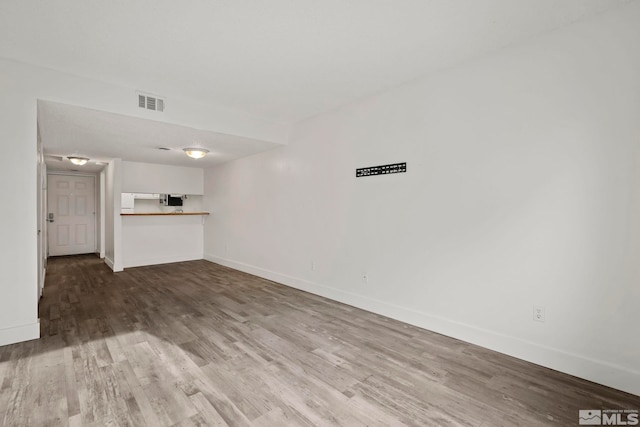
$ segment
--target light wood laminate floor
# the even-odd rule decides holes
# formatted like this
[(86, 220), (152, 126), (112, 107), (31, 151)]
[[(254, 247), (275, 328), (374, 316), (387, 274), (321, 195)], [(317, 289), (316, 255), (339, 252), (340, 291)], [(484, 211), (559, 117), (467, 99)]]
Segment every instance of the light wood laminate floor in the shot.
[(50, 259), (40, 313), (42, 336), (40, 340), (0, 347), (0, 424), (8, 426), (72, 425), (191, 426), (203, 425), (260, 426), (312, 425), (327, 426), (437, 426), (441, 425), (494, 426), (577, 425), (579, 409), (639, 409), (640, 398), (607, 388), (406, 324), (290, 288), (205, 261), (198, 261), (129, 269), (115, 275), (94, 255)]

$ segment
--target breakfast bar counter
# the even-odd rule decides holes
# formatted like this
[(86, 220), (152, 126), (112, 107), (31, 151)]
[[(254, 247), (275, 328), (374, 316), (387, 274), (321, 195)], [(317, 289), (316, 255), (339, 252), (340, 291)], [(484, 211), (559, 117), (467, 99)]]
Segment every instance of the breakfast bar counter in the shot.
[(121, 213), (122, 216), (173, 216), (196, 215), (209, 215), (209, 212), (172, 212), (168, 213), (160, 212), (150, 212), (144, 213)]

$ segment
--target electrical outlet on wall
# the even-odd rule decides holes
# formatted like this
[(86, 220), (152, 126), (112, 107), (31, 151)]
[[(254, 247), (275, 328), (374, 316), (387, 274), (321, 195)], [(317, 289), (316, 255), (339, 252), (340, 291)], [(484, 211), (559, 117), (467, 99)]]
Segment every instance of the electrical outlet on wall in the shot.
[(545, 322), (546, 318), (545, 307), (543, 306), (534, 305), (533, 310), (533, 320), (539, 322)]

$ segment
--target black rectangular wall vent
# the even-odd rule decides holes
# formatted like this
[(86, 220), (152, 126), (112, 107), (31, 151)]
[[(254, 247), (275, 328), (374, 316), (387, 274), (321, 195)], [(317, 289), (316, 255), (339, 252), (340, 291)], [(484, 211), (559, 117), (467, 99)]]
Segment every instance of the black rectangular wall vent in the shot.
[(356, 169), (356, 177), (362, 177), (369, 176), (386, 174), (403, 173), (407, 171), (406, 162), (402, 162), (404, 163), (399, 163), (377, 166), (361, 168)]

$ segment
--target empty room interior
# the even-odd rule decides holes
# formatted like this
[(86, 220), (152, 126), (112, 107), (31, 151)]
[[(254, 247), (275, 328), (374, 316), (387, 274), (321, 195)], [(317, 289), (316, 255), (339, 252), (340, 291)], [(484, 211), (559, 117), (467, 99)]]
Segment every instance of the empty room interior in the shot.
[(0, 229), (0, 426), (438, 426), (639, 425), (640, 397), (640, 0), (233, 1), (153, 1), (111, 2), (10, 0), (0, 2), (0, 141), (7, 157), (0, 158)]

